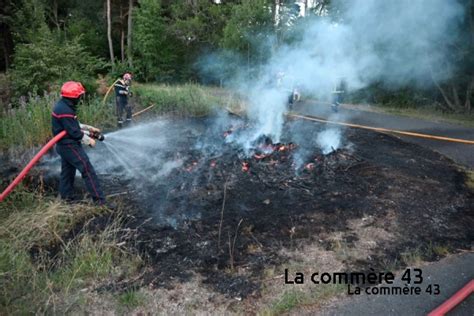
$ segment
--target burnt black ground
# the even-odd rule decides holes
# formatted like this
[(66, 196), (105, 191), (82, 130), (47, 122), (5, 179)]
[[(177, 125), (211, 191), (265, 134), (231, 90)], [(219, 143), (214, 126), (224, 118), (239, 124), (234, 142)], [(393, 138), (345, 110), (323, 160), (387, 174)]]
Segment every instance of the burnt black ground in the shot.
[[(330, 249), (330, 243), (322, 237), (335, 232), (341, 232), (349, 247), (353, 246), (355, 235), (348, 225), (348, 221), (368, 216), (375, 218), (371, 225), (385, 229), (397, 237), (392, 240), (381, 242), (366, 260), (344, 262), (349, 270), (385, 270), (388, 262), (398, 262), (403, 265), (402, 253), (419, 250), (423, 252), (433, 245), (445, 246), (451, 251), (471, 248), (473, 194), (466, 188), (464, 174), (453, 165), (451, 160), (433, 151), (391, 136), (368, 131), (348, 129), (343, 131), (345, 148), (324, 157), (312, 142), (322, 127), (306, 121), (289, 121), (285, 127), (284, 144), (295, 140), (296, 135), (305, 135), (306, 143), (300, 138), (296, 149), (277, 152), (263, 159), (243, 157), (238, 146), (226, 143), (221, 131), (216, 133), (208, 120), (174, 121), (166, 131), (176, 137), (173, 150), (159, 149), (170, 160), (179, 156), (184, 165), (154, 183), (141, 182), (139, 193), (130, 197), (139, 209), (128, 226), (137, 230), (137, 246), (149, 260), (151, 268), (142, 281), (155, 286), (172, 286), (172, 282), (186, 282), (193, 271), (203, 275), (207, 286), (230, 297), (258, 296), (264, 267), (284, 265), (290, 258), (281, 255), (280, 250), (315, 242)], [(314, 163), (314, 169), (295, 172), (293, 156), (304, 147), (305, 163)], [(227, 186), (220, 245), (218, 238), (224, 190)], [(203, 138), (214, 147), (209, 151), (196, 148), (196, 143), (203, 143)], [(232, 259), (229, 253), (229, 239), (232, 243), (237, 233)], [(242, 162), (248, 163), (250, 168), (247, 172), (242, 171)], [(236, 273), (229, 272), (233, 261), (236, 270), (246, 272)], [(427, 261), (440, 259), (434, 255), (424, 257)], [(157, 170), (144, 170), (147, 175)]]

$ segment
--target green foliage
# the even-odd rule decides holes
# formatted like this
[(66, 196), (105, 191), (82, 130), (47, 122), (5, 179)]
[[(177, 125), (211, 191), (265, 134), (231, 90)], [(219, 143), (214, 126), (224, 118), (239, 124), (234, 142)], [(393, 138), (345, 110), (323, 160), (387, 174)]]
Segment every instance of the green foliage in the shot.
[(225, 48), (258, 55), (261, 61), (265, 55), (261, 50), (261, 45), (268, 41), (273, 27), (273, 19), (272, 12), (267, 0), (243, 0), (241, 4), (233, 6), (231, 16), (224, 29), (221, 45)]
[(134, 62), (137, 69), (137, 78), (147, 82), (153, 80), (165, 80), (173, 75), (174, 71), (170, 66), (174, 63), (176, 58), (166, 30), (166, 20), (162, 13), (161, 1), (151, 0), (140, 0), (139, 7), (134, 12), (134, 21), (135, 21), (133, 38), (134, 46)]
[(112, 70), (108, 74), (111, 78), (115, 80), (122, 77), (124, 73), (129, 72), (127, 73), (132, 73), (134, 76), (133, 80), (137, 79), (135, 77), (135, 73), (137, 73), (137, 72), (134, 67), (130, 67), (127, 62), (123, 62), (117, 61), (119, 62), (116, 62)]
[(82, 18), (73, 16), (72, 20), (67, 24), (67, 29), (65, 32), (67, 38), (73, 39), (78, 38), (80, 43), (85, 51), (89, 52), (92, 56), (99, 56), (103, 57), (108, 56), (108, 50), (107, 41), (105, 41), (103, 37), (97, 35), (103, 34), (105, 38), (106, 30), (105, 26), (99, 21), (86, 18)]
[(37, 37), (42, 35), (43, 32), (49, 32), (49, 31), (45, 22), (45, 14), (43, 2), (39, 0), (20, 0), (16, 7), (17, 9), (12, 20), (13, 35), (15, 43), (26, 43), (33, 42)]
[(76, 39), (64, 43), (51, 33), (47, 32), (42, 36), (38, 37), (31, 43), (17, 44), (16, 49), (14, 63), (12, 70), (10, 72), (11, 80), (17, 96), (29, 94), (39, 94), (45, 91), (50, 91), (53, 85), (59, 85), (63, 82), (71, 80), (79, 81), (83, 83), (88, 91), (94, 91), (94, 77), (97, 72), (104, 69), (106, 65), (104, 61), (86, 52)]

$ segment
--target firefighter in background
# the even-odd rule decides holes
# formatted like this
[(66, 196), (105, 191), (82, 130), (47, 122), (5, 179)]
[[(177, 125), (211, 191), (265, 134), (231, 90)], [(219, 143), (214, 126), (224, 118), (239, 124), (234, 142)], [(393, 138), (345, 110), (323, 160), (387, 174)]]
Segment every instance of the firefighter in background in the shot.
[(282, 71), (277, 72), (277, 73), (275, 77), (275, 81), (277, 89), (284, 91), (288, 93), (288, 96), (287, 103), (290, 110), (292, 109), (295, 103), (300, 101), (300, 94), (296, 86), (294, 81), (295, 81), (293, 77), (289, 76), (288, 76)]
[(132, 92), (130, 90), (131, 83), (132, 77), (130, 73), (125, 73), (122, 78), (116, 82), (114, 86), (116, 99), (116, 104), (117, 124), (119, 128), (123, 127), (124, 123), (123, 117), (125, 112), (126, 116), (125, 124), (126, 126), (130, 124), (132, 119), (132, 109), (130, 104), (128, 98), (132, 96)]
[(61, 99), (54, 106), (52, 114), (52, 131), (55, 136), (64, 130), (68, 133), (56, 144), (56, 150), (61, 158), (61, 173), (60, 177), (59, 190), (61, 198), (68, 200), (73, 200), (73, 189), (76, 172), (77, 169), (81, 174), (90, 195), (95, 202), (101, 205), (105, 204), (105, 198), (100, 186), (98, 178), (94, 169), (90, 162), (88, 157), (80, 143), (93, 147), (96, 143), (94, 137), (99, 137), (101, 131), (94, 127), (79, 123), (76, 113), (78, 105), (82, 97), (85, 93), (85, 89), (80, 82), (69, 81), (64, 83), (61, 89)]
[(345, 78), (339, 78), (337, 81), (333, 91), (332, 92), (332, 98), (331, 107), (334, 112), (338, 112), (339, 105), (344, 101), (344, 96), (346, 88)]

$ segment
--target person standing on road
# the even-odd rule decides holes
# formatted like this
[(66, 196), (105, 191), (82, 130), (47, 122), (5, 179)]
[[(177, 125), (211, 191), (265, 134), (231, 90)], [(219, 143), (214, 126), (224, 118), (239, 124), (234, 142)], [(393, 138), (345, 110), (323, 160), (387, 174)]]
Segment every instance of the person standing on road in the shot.
[(342, 79), (339, 79), (333, 91), (332, 92), (332, 100), (331, 105), (332, 109), (334, 112), (338, 112), (339, 105), (344, 101), (344, 95), (346, 86), (344, 78), (340, 78)]
[(81, 174), (88, 192), (94, 201), (101, 205), (105, 204), (105, 197), (102, 191), (97, 175), (84, 150), (81, 143), (89, 146), (94, 147), (96, 143), (94, 139), (88, 135), (96, 135), (100, 133), (100, 130), (94, 127), (79, 123), (76, 113), (78, 105), (82, 97), (85, 93), (85, 89), (80, 82), (70, 81), (64, 83), (61, 89), (61, 99), (54, 106), (52, 114), (52, 131), (55, 136), (65, 130), (67, 134), (59, 140), (56, 146), (56, 150), (61, 158), (61, 171), (59, 187), (60, 195), (62, 199), (69, 200), (73, 200), (73, 189), (76, 172), (77, 169)]
[(127, 126), (131, 123), (132, 115), (132, 109), (129, 103), (128, 98), (132, 96), (132, 92), (130, 90), (131, 83), (132, 77), (130, 73), (125, 73), (122, 78), (117, 81), (114, 86), (115, 90), (116, 102), (117, 126), (121, 129), (124, 125), (123, 116), (125, 111), (126, 117), (125, 126)]

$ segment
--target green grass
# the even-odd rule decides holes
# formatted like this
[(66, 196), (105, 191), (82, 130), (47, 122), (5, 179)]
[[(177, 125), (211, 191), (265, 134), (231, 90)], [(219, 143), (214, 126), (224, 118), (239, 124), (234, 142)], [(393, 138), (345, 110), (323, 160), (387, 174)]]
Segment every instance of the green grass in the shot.
[(212, 92), (212, 89), (193, 84), (175, 85), (143, 85), (135, 85), (133, 89), (141, 101), (143, 107), (151, 104), (155, 104), (153, 111), (158, 114), (168, 114), (180, 117), (193, 116), (203, 116), (209, 114), (214, 107), (220, 104), (221, 99)]
[(330, 298), (338, 295), (345, 291), (347, 287), (346, 285), (338, 284), (321, 284), (319, 285), (311, 285), (310, 288), (302, 289), (304, 288), (299, 288), (288, 290), (282, 293), (280, 297), (273, 302), (269, 307), (265, 309), (259, 314), (264, 315), (280, 315), (288, 312), (296, 308), (306, 306), (318, 306)]
[[(0, 114), (0, 150), (5, 150), (15, 145), (19, 149), (40, 145), (45, 143), (52, 137), (51, 126), (51, 114), (53, 105), (59, 98), (59, 94), (47, 94), (41, 97), (31, 97), (29, 101)], [(103, 104), (99, 98), (91, 98), (85, 100), (79, 107), (78, 115), (80, 122), (103, 128), (114, 126), (115, 120), (115, 109), (107, 104)]]
[(138, 291), (134, 289), (132, 289), (120, 294), (118, 297), (118, 301), (121, 305), (131, 309), (141, 306), (145, 303), (145, 298), (143, 294)]
[[(133, 100), (136, 104), (135, 112), (151, 104), (155, 104), (154, 108), (149, 112), (161, 115), (165, 114), (182, 117), (193, 116), (203, 116), (209, 114), (215, 106), (228, 106), (233, 99), (226, 94), (216, 93), (215, 89), (193, 84), (175, 85), (169, 85), (135, 84), (132, 88), (137, 97)], [(4, 151), (10, 148), (14, 147), (18, 150), (44, 144), (52, 137), (51, 128), (51, 113), (53, 105), (59, 98), (59, 94), (46, 94), (43, 96), (31, 97), (28, 101), (5, 112), (0, 112), (0, 150)], [(115, 101), (112, 91), (105, 103), (101, 97), (92, 97), (87, 99), (79, 105), (78, 117), (81, 122), (103, 129), (113, 128), (116, 124), (115, 111)]]
[(466, 178), (465, 182), (468, 188), (470, 188), (473, 192), (474, 190), (474, 170), (465, 170), (466, 174)]
[[(87, 204), (79, 204), (69, 205), (19, 188), (7, 201), (0, 204), (0, 314), (8, 314), (61, 313), (66, 307), (71, 298), (80, 297), (80, 290), (86, 288), (94, 288), (103, 284), (107, 284), (136, 275), (142, 263), (141, 258), (137, 255), (117, 246), (117, 233), (120, 229), (120, 216), (113, 216), (114, 220), (104, 230), (91, 233), (85, 228), (71, 236), (69, 232), (79, 223), (87, 223), (95, 217), (110, 212), (106, 209)], [(48, 249), (58, 249), (54, 256), (48, 255)]]

